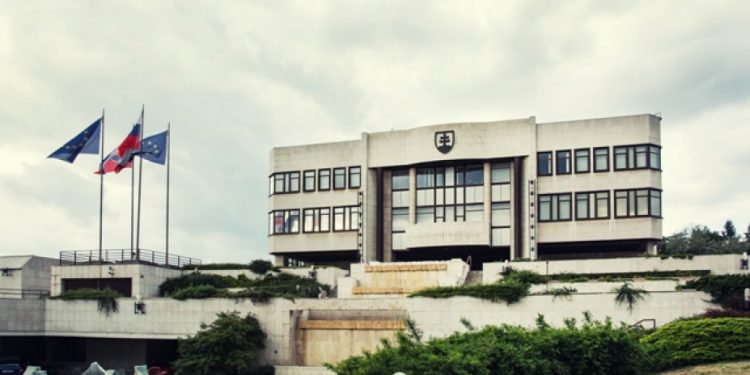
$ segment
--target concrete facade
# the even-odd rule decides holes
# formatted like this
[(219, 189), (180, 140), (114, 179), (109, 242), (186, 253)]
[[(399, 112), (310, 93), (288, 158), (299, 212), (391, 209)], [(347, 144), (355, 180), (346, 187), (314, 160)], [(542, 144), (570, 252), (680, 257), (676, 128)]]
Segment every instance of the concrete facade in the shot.
[[(651, 114), (537, 124), (536, 118), (479, 123), (443, 124), (389, 132), (363, 133), (361, 139), (353, 141), (273, 148), (269, 164), (269, 248), (279, 265), (297, 262), (323, 264), (386, 261), (438, 260), (455, 258), (472, 259), (476, 270), (480, 263), (519, 258), (538, 259), (591, 258), (655, 253), (655, 243), (662, 238), (660, 118)], [(449, 143), (450, 150), (441, 147)]]
[(58, 263), (57, 259), (34, 256), (2, 256), (0, 259), (0, 298), (37, 298), (48, 294), (50, 289), (50, 268)]
[(76, 265), (54, 266), (51, 270), (51, 296), (58, 296), (63, 290), (63, 285), (65, 280), (90, 280), (95, 281), (100, 278), (106, 281), (108, 279), (128, 279), (131, 286), (131, 296), (151, 297), (158, 296), (158, 286), (168, 278), (180, 277), (184, 271), (177, 269), (141, 264), (104, 264), (99, 265)]

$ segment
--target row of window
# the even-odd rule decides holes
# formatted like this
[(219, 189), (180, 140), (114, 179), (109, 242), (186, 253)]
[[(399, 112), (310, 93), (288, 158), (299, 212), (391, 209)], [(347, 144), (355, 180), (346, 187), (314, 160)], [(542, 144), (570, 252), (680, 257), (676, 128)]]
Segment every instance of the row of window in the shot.
[[(302, 229), (303, 233), (317, 233), (330, 232), (332, 227), (334, 232), (345, 231), (355, 231), (359, 229), (360, 222), (359, 213), (359, 206), (341, 206), (337, 207), (331, 207), (307, 208), (302, 210)], [(276, 210), (269, 212), (269, 235), (284, 234), (297, 234), (300, 230), (300, 209), (290, 209), (288, 210)]]
[[(328, 168), (316, 170), (306, 170), (302, 172), (302, 190), (305, 192), (324, 191), (335, 190), (350, 189), (358, 189), (361, 185), (361, 167), (357, 166), (352, 166), (348, 168), (348, 179), (347, 176), (347, 167), (341, 167), (332, 169)], [(281, 172), (272, 174), (269, 178), (269, 195), (285, 193), (296, 193), (300, 192), (300, 171), (292, 171), (290, 172)]]
[[(610, 170), (610, 147), (583, 148), (572, 150), (545, 151), (537, 153), (537, 176), (550, 176), (554, 174), (563, 175), (575, 173), (606, 172)], [(613, 147), (614, 161), (614, 171), (624, 170), (649, 169), (661, 170), (660, 146), (648, 144)]]
[[(594, 191), (592, 192), (575, 192), (575, 204), (572, 199), (573, 193), (543, 194), (538, 195), (538, 218), (539, 222), (563, 221), (572, 221), (574, 205), (576, 220), (610, 219), (610, 191)], [(614, 218), (641, 217), (661, 217), (661, 190), (646, 188), (644, 189), (614, 190)]]

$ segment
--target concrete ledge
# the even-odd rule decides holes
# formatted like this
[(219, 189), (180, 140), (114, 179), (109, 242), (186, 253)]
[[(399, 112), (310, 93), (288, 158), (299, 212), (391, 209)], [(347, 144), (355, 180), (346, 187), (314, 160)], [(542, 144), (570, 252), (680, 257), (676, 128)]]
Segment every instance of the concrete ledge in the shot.
[(448, 265), (445, 263), (437, 263), (435, 264), (390, 264), (368, 265), (365, 266), (365, 272), (369, 273), (374, 272), (406, 272), (429, 271), (444, 271), (448, 269)]
[(303, 320), (299, 322), (298, 328), (305, 330), (401, 330), (405, 329), (405, 324), (403, 320)]
[(408, 294), (415, 291), (420, 288), (393, 287), (353, 287), (352, 290), (352, 294), (357, 295), (383, 294)]

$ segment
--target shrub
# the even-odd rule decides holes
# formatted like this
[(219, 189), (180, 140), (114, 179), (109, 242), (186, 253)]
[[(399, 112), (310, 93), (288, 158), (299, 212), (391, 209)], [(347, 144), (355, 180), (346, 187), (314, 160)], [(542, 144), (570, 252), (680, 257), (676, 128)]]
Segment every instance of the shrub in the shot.
[(397, 335), (395, 343), (385, 341), (379, 351), (350, 358), (335, 365), (326, 365), (340, 375), (378, 374), (389, 375), (399, 371), (409, 374), (455, 374), (470, 375), (515, 374), (641, 374), (644, 369), (644, 354), (634, 336), (624, 328), (614, 328), (610, 322), (587, 322), (578, 329), (573, 322), (565, 328), (551, 328), (540, 318), (538, 329), (530, 329), (514, 326), (488, 326), (480, 330), (463, 333), (456, 333), (446, 338), (440, 338), (421, 343), (402, 333)]
[(555, 275), (554, 274), (553, 278), (562, 282), (574, 283), (577, 282), (585, 282), (589, 280), (589, 278), (587, 275), (583, 275), (570, 273), (563, 273)]
[(685, 283), (684, 288), (694, 289), (708, 293), (712, 296), (712, 302), (719, 304), (724, 308), (733, 309), (739, 309), (744, 307), (744, 288), (750, 288), (750, 275), (744, 274), (732, 274), (730, 275), (706, 275), (696, 280), (691, 280)]
[(447, 298), (458, 296), (467, 296), (489, 300), (493, 302), (504, 301), (510, 304), (517, 302), (522, 298), (529, 294), (529, 285), (514, 281), (510, 281), (486, 285), (473, 285), (457, 287), (439, 287), (424, 289), (411, 294), (410, 297)]
[(248, 266), (251, 271), (256, 274), (261, 275), (265, 275), (268, 271), (274, 270), (274, 266), (270, 261), (257, 259), (252, 261)]
[(715, 319), (704, 319), (682, 320), (673, 322), (640, 339), (646, 352), (651, 358), (655, 370), (660, 370), (705, 363), (735, 360), (750, 359), (750, 318), (717, 318)]
[(512, 280), (517, 281), (521, 283), (532, 284), (547, 284), (548, 278), (535, 272), (526, 270), (515, 270), (511, 269), (509, 273), (505, 277), (506, 280)]
[(196, 335), (178, 342), (179, 358), (173, 363), (177, 375), (242, 375), (255, 373), (267, 374), (269, 370), (267, 366), (257, 368), (256, 363), (259, 351), (264, 348), (264, 342), (266, 335), (261, 328), (258, 320), (249, 314), (241, 318), (238, 312), (219, 313), (217, 319), (209, 325), (201, 324), (201, 329)]
[(192, 299), (203, 299), (216, 297), (220, 296), (222, 291), (211, 285), (192, 285), (178, 290), (172, 294), (172, 298), (179, 300)]
[(97, 310), (107, 316), (114, 312), (119, 312), (119, 307), (118, 298), (123, 296), (110, 288), (100, 289), (82, 288), (73, 290), (66, 291), (55, 297), (52, 299), (73, 300), (97, 300)]
[(223, 276), (210, 274), (193, 273), (185, 275), (175, 278), (170, 278), (163, 282), (159, 287), (159, 296), (167, 296), (172, 294), (178, 290), (191, 286), (208, 285), (212, 286), (218, 289), (233, 287), (238, 287), (238, 280), (230, 276)]
[(571, 287), (565, 286), (566, 287), (558, 288), (554, 288), (549, 291), (549, 294), (553, 295), (553, 300), (558, 298), (562, 298), (571, 299), (572, 297), (571, 298), (572, 293), (576, 293), (577, 289)]

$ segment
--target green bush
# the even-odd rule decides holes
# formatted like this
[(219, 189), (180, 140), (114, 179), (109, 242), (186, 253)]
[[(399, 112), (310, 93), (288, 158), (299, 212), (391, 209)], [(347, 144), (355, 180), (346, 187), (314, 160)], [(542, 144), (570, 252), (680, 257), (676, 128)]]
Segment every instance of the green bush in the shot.
[(210, 274), (193, 273), (185, 275), (175, 278), (170, 278), (163, 282), (159, 287), (159, 296), (167, 296), (172, 294), (178, 290), (192, 286), (209, 285), (218, 289), (234, 287), (239, 287), (238, 279), (228, 276), (223, 276)]
[(172, 298), (179, 300), (194, 299), (202, 299), (218, 297), (222, 295), (222, 290), (215, 287), (211, 285), (193, 285), (180, 289), (171, 294)]
[(552, 279), (557, 280), (561, 282), (573, 283), (578, 282), (586, 282), (589, 280), (589, 276), (585, 275), (569, 273), (563, 273), (551, 276)]
[(694, 289), (708, 293), (712, 296), (712, 302), (720, 304), (723, 307), (729, 309), (739, 309), (744, 308), (744, 288), (750, 288), (750, 275), (744, 274), (733, 274), (731, 275), (706, 275), (696, 280), (691, 280), (685, 283), (684, 288)]
[(641, 339), (644, 349), (651, 359), (655, 370), (660, 370), (713, 362), (750, 359), (750, 318), (716, 318), (712, 319), (696, 319), (675, 321), (664, 326)]
[(545, 284), (548, 282), (548, 278), (535, 272), (526, 270), (511, 270), (505, 277), (506, 280), (511, 280), (516, 281), (521, 283), (532, 284)]
[(624, 328), (614, 328), (609, 321), (604, 323), (587, 321), (580, 329), (573, 324), (564, 328), (550, 328), (541, 318), (539, 327), (532, 330), (515, 326), (489, 326), (477, 331), (454, 334), (446, 338), (435, 339), (422, 343), (402, 333), (397, 335), (395, 345), (385, 341), (379, 351), (350, 358), (337, 364), (327, 366), (340, 375), (390, 375), (398, 371), (409, 374), (450, 375), (529, 374), (599, 374), (603, 375), (640, 374), (644, 372), (645, 356), (634, 336)]
[(262, 260), (258, 259), (259, 260), (253, 260), (248, 266), (251, 271), (256, 274), (260, 275), (264, 275), (268, 272), (274, 270), (275, 268), (271, 262), (266, 260)]
[(410, 297), (447, 298), (458, 296), (467, 296), (489, 300), (493, 302), (504, 301), (510, 304), (517, 302), (521, 299), (529, 294), (529, 285), (515, 281), (504, 282), (487, 285), (473, 285), (458, 287), (440, 287), (424, 289), (411, 294)]

